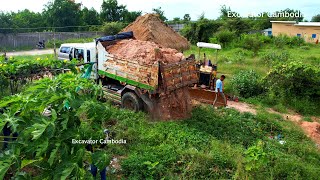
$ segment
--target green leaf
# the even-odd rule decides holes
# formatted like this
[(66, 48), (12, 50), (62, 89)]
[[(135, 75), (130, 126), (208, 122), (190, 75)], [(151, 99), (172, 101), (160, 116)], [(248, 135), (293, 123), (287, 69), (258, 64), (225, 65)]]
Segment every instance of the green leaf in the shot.
[[(13, 132), (16, 132), (18, 125), (19, 127), (18, 121), (19, 123), (19, 119), (10, 114), (4, 113), (2, 117), (1, 118), (1, 122), (2, 122), (0, 126), (2, 131), (3, 126), (7, 123), (8, 123), (8, 127), (12, 127), (11, 128)], [(2, 127), (3, 122), (4, 124)]]
[(73, 164), (72, 166), (66, 167), (67, 168), (63, 170), (61, 174), (61, 178), (60, 176), (61, 180), (63, 180), (67, 179), (67, 177), (71, 174), (75, 167)]
[(251, 171), (252, 169), (252, 165), (250, 164), (246, 164), (245, 167), (246, 172), (247, 171)]
[(35, 130), (31, 133), (33, 136), (32, 140), (36, 140), (40, 138), (41, 135), (43, 134), (50, 123), (49, 121), (43, 120), (42, 119), (43, 124), (37, 123), (33, 125), (33, 127)]
[(24, 160), (26, 159), (22, 160), (21, 167), (21, 168), (25, 168), (24, 167), (34, 163), (35, 162), (41, 161), (42, 159), (41, 157), (40, 159), (34, 160)]
[(6, 173), (10, 167), (12, 163), (12, 159), (4, 159), (6, 160), (1, 160), (0, 163), (0, 179), (4, 179), (4, 177)]
[(150, 165), (153, 164), (149, 161), (147, 161), (142, 164), (146, 165)]
[(48, 160), (48, 162), (50, 165), (51, 167), (53, 163), (55, 158), (56, 158), (56, 155), (58, 150), (60, 146), (60, 144), (52, 151)]
[(57, 114), (55, 110), (53, 109), (51, 109), (52, 121), (58, 120), (57, 119)]
[(66, 130), (67, 128), (68, 123), (69, 119), (68, 118), (64, 119), (61, 123), (62, 127), (62, 130)]
[(6, 121), (3, 121), (1, 115), (0, 116), (0, 120), (1, 118), (0, 125), (0, 131), (2, 131), (2, 130), (6, 124)]
[(104, 151), (99, 150), (99, 151), (94, 152), (92, 155), (92, 161), (94, 165), (100, 169), (106, 168), (106, 166), (110, 163), (111, 159), (111, 155), (109, 155)]
[(43, 142), (36, 147), (36, 157), (42, 156), (40, 155), (47, 151), (49, 143), (49, 140), (47, 139), (46, 138)]

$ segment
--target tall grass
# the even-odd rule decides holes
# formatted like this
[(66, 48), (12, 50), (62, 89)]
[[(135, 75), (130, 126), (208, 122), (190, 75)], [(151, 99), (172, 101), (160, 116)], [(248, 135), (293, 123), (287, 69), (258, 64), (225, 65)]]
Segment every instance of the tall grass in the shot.
[[(317, 177), (317, 170), (319, 172), (320, 154), (312, 141), (306, 137), (300, 129), (290, 122), (283, 121), (279, 115), (275, 115), (264, 112), (259, 112), (257, 116), (248, 113), (242, 114), (233, 110), (215, 110), (210, 107), (200, 107), (194, 110), (191, 118), (183, 121), (161, 122), (150, 123), (146, 121), (143, 114), (134, 114), (127, 111), (118, 110), (112, 115), (118, 122), (112, 129), (115, 133), (117, 138), (121, 138), (128, 139), (128, 145), (121, 147), (112, 145), (111, 150), (124, 157), (120, 164), (122, 165), (122, 171), (118, 172), (110, 171), (109, 177), (121, 176), (126, 179), (218, 179), (285, 179), (296, 178), (301, 179), (308, 178), (312, 179)], [(265, 154), (265, 163), (259, 167), (256, 163), (260, 161), (258, 156), (256, 161), (249, 161), (247, 152), (249, 148), (255, 148)], [(279, 143), (280, 139), (273, 139), (276, 135), (286, 142), (283, 144)], [(251, 166), (251, 171), (245, 168)], [(300, 169), (297, 171), (292, 171), (296, 169)]]

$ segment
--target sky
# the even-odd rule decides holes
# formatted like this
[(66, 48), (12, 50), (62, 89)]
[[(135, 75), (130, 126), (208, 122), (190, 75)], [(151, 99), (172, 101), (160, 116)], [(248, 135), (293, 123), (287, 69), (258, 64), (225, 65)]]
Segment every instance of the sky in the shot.
[[(184, 14), (190, 14), (193, 21), (196, 20), (203, 12), (207, 18), (214, 19), (218, 17), (220, 12), (220, 8), (223, 4), (232, 9), (230, 10), (237, 12), (242, 16), (246, 16), (249, 14), (257, 14), (261, 12), (274, 12), (278, 10), (282, 10), (287, 8), (301, 10), (305, 18), (310, 21), (313, 15), (320, 14), (320, 0), (263, 0), (265, 1), (257, 0), (118, 0), (119, 4), (126, 5), (129, 11), (141, 11), (144, 13), (152, 12), (152, 8), (162, 7), (165, 12), (165, 16), (169, 19), (173, 19), (175, 17), (183, 18)], [(53, 0), (0, 0), (0, 11), (12, 11), (16, 12), (19, 10), (28, 9), (37, 12), (41, 12), (44, 7), (44, 5)], [(93, 7), (99, 12), (103, 0), (75, 0), (89, 8)]]

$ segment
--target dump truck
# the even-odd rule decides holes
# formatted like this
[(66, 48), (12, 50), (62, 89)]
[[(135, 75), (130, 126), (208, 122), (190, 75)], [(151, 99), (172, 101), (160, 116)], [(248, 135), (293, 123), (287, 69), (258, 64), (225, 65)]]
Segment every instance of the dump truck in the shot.
[[(136, 111), (146, 111), (156, 118), (175, 119), (170, 113), (165, 113), (160, 109), (172, 109), (173, 113), (178, 114), (186, 114), (190, 112), (190, 108), (185, 104), (190, 104), (190, 99), (188, 94), (188, 90), (184, 89), (198, 82), (198, 78), (195, 59), (184, 59), (178, 62), (170, 63), (163, 63), (161, 59), (157, 59), (151, 64), (144, 64), (132, 59), (128, 59), (120, 58), (108, 52), (107, 47), (113, 46), (116, 42), (129, 38), (133, 36), (123, 37), (118, 35), (119, 39), (112, 37), (105, 37), (96, 39), (91, 43), (85, 43), (82, 45), (62, 44), (61, 47), (68, 56), (64, 56), (66, 60), (70, 57), (82, 57), (85, 64), (93, 64), (91, 78), (95, 79), (102, 87), (106, 98), (119, 105), (124, 108), (130, 109)], [(180, 99), (172, 100), (180, 96)], [(166, 98), (169, 102), (163, 102)], [(67, 46), (68, 52), (65, 52)]]

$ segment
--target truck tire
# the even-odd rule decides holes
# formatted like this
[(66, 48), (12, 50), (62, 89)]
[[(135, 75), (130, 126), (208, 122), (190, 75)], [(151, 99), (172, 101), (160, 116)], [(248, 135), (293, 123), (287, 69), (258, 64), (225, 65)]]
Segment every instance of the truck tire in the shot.
[(143, 110), (143, 103), (142, 101), (135, 93), (131, 92), (127, 92), (122, 96), (121, 100), (121, 104), (122, 108), (123, 108), (135, 111), (136, 112)]

